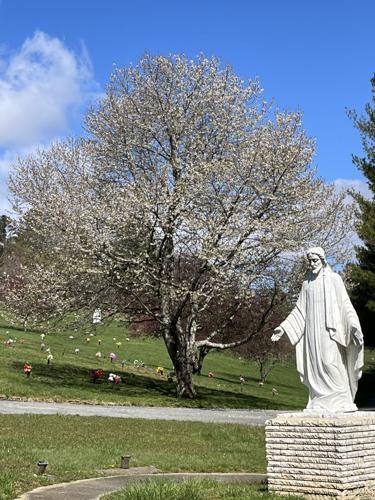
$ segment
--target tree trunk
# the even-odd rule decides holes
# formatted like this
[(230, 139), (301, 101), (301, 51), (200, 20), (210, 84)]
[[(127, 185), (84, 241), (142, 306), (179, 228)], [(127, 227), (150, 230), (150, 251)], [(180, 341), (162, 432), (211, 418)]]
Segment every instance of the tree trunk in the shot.
[(194, 399), (197, 395), (196, 391), (194, 387), (192, 375), (193, 375), (192, 367), (188, 359), (183, 354), (179, 353), (176, 360), (175, 359), (174, 365), (177, 381), (177, 397), (182, 398)]
[(197, 360), (194, 346), (189, 345), (189, 344), (182, 332), (177, 332), (174, 328), (172, 331), (168, 330), (163, 332), (163, 336), (167, 347), (168, 352), (173, 364), (177, 381), (177, 397), (192, 399), (196, 398), (197, 394), (193, 382), (193, 374), (197, 367)]
[(267, 376), (265, 368), (265, 364), (263, 361), (259, 360), (257, 360), (258, 368), (259, 366), (260, 381), (263, 383), (267, 382), (266, 381)]
[(201, 375), (201, 371), (203, 367), (203, 363), (208, 353), (210, 352), (211, 348), (207, 346), (202, 346), (198, 348), (198, 355), (197, 366), (193, 373), (195, 373), (199, 375)]

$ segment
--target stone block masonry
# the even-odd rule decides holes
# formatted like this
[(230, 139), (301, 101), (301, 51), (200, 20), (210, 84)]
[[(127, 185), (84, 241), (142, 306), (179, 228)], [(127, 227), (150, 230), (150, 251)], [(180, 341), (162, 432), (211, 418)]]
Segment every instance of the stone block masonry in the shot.
[(269, 491), (284, 495), (302, 495), (308, 498), (326, 499), (339, 498), (375, 498), (375, 412), (362, 412), (323, 414), (305, 412), (281, 414), (275, 418), (266, 422), (267, 475)]

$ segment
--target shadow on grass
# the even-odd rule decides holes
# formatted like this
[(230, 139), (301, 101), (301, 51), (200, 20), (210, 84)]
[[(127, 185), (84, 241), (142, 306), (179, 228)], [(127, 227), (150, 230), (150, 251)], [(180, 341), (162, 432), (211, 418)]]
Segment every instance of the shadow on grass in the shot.
[[(33, 363), (31, 382), (35, 381), (35, 396), (39, 389), (41, 394), (53, 387), (53, 394), (58, 395), (63, 394), (65, 399), (69, 399), (69, 389), (82, 390), (84, 399), (100, 399), (100, 396), (110, 395), (110, 401), (121, 403), (126, 399), (127, 403), (131, 402), (131, 398), (134, 397), (134, 404), (138, 404), (143, 396), (146, 404), (162, 405), (167, 403), (173, 406), (183, 406), (209, 408), (239, 408), (268, 409), (275, 408), (273, 402), (268, 399), (230, 391), (200, 386), (197, 389), (198, 395), (197, 399), (190, 401), (177, 399), (175, 385), (163, 379), (155, 379), (142, 374), (130, 373), (126, 371), (116, 371), (123, 379), (122, 385), (114, 386), (105, 379), (95, 383), (90, 380), (90, 369), (75, 366), (54, 364), (49, 366), (41, 363)], [(18, 372), (22, 371), (23, 362), (13, 361), (12, 368)], [(276, 405), (278, 409), (287, 409), (291, 408), (280, 403)], [(110, 370), (105, 370), (107, 378)]]
[[(238, 383), (238, 377), (234, 377), (233, 375), (227, 373), (223, 373), (224, 377), (219, 375), (215, 375), (215, 380), (220, 380), (224, 382), (233, 383)], [(279, 389), (282, 388), (288, 389), (292, 389), (294, 385), (290, 384), (282, 383), (279, 381), (271, 383), (271, 377), (264, 383), (271, 387), (274, 385)], [(260, 377), (247, 376), (245, 372), (244, 376), (246, 381), (249, 382), (254, 383), (254, 385), (259, 385), (260, 381)], [(207, 374), (203, 373), (200, 375), (203, 377), (207, 377)]]
[(359, 382), (357, 396), (356, 394), (355, 402), (357, 406), (364, 409), (367, 408), (375, 408), (375, 366), (370, 366), (367, 370), (363, 372), (362, 377)]
[(32, 329), (28, 328), (27, 331), (25, 331), (19, 326), (14, 326), (3, 323), (0, 322), (0, 328), (6, 331), (13, 332), (17, 333), (20, 337), (20, 335), (33, 333), (40, 334), (40, 331), (36, 329)]
[[(229, 373), (221, 372), (220, 371), (220, 375), (214, 375), (215, 380), (219, 380), (225, 382), (232, 383), (238, 383), (239, 379), (239, 377)], [(245, 371), (243, 375), (247, 381), (257, 383), (259, 382), (259, 378), (258, 378), (251, 376), (246, 376)], [(199, 375), (196, 376), (203, 378), (207, 378), (208, 377), (208, 373), (204, 372)]]

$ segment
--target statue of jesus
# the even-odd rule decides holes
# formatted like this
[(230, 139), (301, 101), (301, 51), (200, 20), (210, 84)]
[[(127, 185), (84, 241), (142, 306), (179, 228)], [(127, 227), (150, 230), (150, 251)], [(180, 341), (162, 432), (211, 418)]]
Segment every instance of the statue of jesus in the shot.
[(310, 270), (303, 282), (300, 294), (296, 305), (289, 315), (274, 332), (271, 339), (277, 342), (285, 332), (290, 341), (296, 348), (297, 367), (301, 380), (309, 388), (309, 400), (305, 411), (334, 412), (351, 412), (357, 410), (354, 400), (363, 364), (363, 337), (357, 315), (351, 303), (340, 275), (334, 273), (327, 263), (324, 250), (320, 247), (315, 247), (308, 250), (307, 255)]

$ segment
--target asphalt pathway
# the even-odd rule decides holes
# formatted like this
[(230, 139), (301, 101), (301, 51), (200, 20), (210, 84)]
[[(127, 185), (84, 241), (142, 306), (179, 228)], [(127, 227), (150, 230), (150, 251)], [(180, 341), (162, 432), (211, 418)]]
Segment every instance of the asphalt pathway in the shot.
[(67, 415), (92, 416), (98, 416), (122, 418), (132, 418), (185, 421), (193, 421), (211, 423), (224, 423), (239, 424), (255, 426), (263, 426), (266, 420), (276, 417), (282, 411), (272, 410), (244, 410), (222, 409), (181, 408), (161, 407), (147, 407), (104, 405), (88, 405), (68, 403), (53, 403), (0, 400), (0, 414), (45, 414), (50, 415), (54, 414)]

